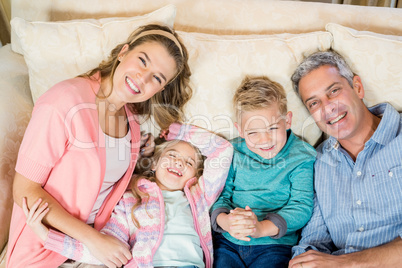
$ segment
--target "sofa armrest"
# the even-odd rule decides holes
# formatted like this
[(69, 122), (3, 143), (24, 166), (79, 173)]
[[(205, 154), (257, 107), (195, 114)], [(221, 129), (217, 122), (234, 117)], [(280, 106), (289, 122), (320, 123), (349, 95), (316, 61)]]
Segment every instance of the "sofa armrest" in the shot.
[(28, 71), (24, 60), (22, 56), (11, 51), (11, 44), (0, 48), (0, 57), (1, 61), (0, 66), (0, 231), (0, 251), (7, 243), (13, 202), (12, 193), (12, 183), (15, 173), (14, 169), (20, 144), (26, 128), (30, 119), (33, 104), (31, 94), (29, 88)]
[(7, 244), (2, 251), (0, 255), (0, 268), (4, 268), (6, 267), (5, 263), (6, 265), (6, 258)]

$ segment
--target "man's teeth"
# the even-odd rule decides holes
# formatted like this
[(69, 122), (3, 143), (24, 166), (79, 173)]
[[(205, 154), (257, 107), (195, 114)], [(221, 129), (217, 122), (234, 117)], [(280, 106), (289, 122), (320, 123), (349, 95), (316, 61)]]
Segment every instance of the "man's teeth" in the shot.
[(340, 120), (346, 116), (346, 113), (343, 114), (339, 116), (333, 120), (329, 121), (329, 124), (332, 125), (336, 123)]
[(182, 176), (182, 174), (178, 171), (177, 170), (168, 168), (168, 170), (169, 172), (177, 174), (178, 176)]
[(139, 90), (134, 84), (127, 76), (126, 79), (125, 79), (130, 88), (137, 93), (139, 93)]

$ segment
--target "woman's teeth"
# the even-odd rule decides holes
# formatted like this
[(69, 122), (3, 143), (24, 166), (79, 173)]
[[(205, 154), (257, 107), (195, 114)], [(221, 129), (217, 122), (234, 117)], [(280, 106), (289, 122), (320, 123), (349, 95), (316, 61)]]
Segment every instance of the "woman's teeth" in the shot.
[(134, 92), (138, 93), (140, 92), (139, 90), (131, 80), (127, 77), (125, 78), (126, 82), (129, 86)]

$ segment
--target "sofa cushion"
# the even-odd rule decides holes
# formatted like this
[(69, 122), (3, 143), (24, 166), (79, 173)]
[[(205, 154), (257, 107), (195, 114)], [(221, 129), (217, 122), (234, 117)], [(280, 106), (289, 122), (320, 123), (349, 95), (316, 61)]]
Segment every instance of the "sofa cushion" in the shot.
[(122, 16), (130, 16), (147, 13), (171, 3), (177, 7), (177, 14), (175, 22), (175, 29), (190, 32), (199, 32), (213, 34), (270, 34), (287, 32), (288, 33), (303, 33), (315, 31), (323, 31), (327, 23), (332, 22), (355, 28), (359, 30), (368, 30), (381, 33), (402, 35), (402, 28), (400, 23), (402, 16), (402, 8), (373, 7), (354, 5), (336, 5), (329, 3), (315, 3), (315, 1), (278, 1), (256, 0), (204, 0), (200, 1), (176, 0), (128, 0), (108, 1), (94, 0), (76, 1), (72, 4), (65, 0), (12, 0), (13, 16), (20, 17), (27, 20), (44, 21), (49, 21)]
[(29, 22), (19, 18), (14, 18), (11, 22), (12, 27), (20, 41), (21, 47), (13, 46), (13, 50), (23, 54), (28, 67), (30, 83), (33, 101), (35, 102), (37, 98), (57, 82), (74, 77), (96, 67), (103, 59), (107, 58), (111, 50), (118, 44), (125, 41), (130, 34), (139, 26), (150, 23), (160, 23), (173, 27), (176, 10), (175, 5), (169, 5), (146, 15), (128, 18), (109, 18), (97, 20), (93, 19), (68, 21), (64, 22)]
[(293, 90), (290, 78), (294, 70), (306, 54), (316, 51), (329, 49), (333, 37), (327, 32), (315, 32), (303, 34), (256, 35), (238, 36), (227, 36), (185, 32), (177, 31), (189, 52), (189, 64), (192, 72), (191, 85), (195, 93), (186, 107), (186, 115), (190, 122), (215, 131), (228, 138), (239, 136), (233, 124), (235, 118), (232, 103), (233, 94), (246, 75), (265, 75), (281, 84), (287, 91), (288, 107), (293, 113), (292, 129), (297, 135), (302, 136), (311, 144), (315, 144), (321, 137), (321, 133), (309, 116), (308, 112)]
[(333, 49), (343, 55), (354, 72), (361, 77), (365, 90), (365, 95), (364, 99), (367, 106), (372, 106), (381, 102), (389, 102), (398, 110), (402, 112), (402, 36), (387, 35), (379, 34), (367, 31), (359, 31), (336, 24), (327, 24), (326, 29), (332, 34), (334, 39), (332, 46)]

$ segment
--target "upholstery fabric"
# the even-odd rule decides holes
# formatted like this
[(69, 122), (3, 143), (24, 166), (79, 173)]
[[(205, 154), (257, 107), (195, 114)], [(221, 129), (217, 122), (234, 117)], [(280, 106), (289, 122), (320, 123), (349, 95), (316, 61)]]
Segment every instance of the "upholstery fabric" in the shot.
[(393, 105), (398, 111), (402, 111), (402, 36), (379, 34), (367, 31), (358, 31), (354, 29), (331, 23), (326, 26), (327, 30), (332, 34), (334, 39), (332, 48), (344, 56), (354, 72), (361, 77), (365, 90), (365, 94), (364, 98), (366, 105), (370, 107), (383, 102), (387, 102)]
[(14, 169), (20, 144), (26, 128), (28, 124), (33, 106), (28, 84), (27, 68), (21, 55), (11, 52), (11, 45), (6, 45), (0, 49), (0, 58), (2, 62), (7, 62), (7, 64), (0, 64), (0, 106), (2, 110), (0, 114), (0, 151), (2, 152), (0, 155), (0, 251), (8, 240), (8, 233), (11, 216), (13, 200), (12, 197), (12, 185), (15, 172)]
[(190, 122), (207, 128), (217, 132), (228, 138), (233, 138), (239, 136), (233, 124), (235, 120), (232, 104), (233, 94), (246, 75), (266, 75), (271, 79), (280, 83), (286, 90), (288, 101), (288, 109), (293, 112), (292, 130), (298, 135), (302, 136), (311, 144), (315, 144), (321, 136), (321, 132), (309, 118), (309, 114), (293, 90), (290, 78), (293, 71), (305, 55), (316, 51), (329, 49), (332, 39), (331, 35), (326, 32), (315, 32), (304, 34), (256, 35), (234, 36), (224, 36), (196, 33), (182, 32), (178, 32), (189, 52), (190, 57), (189, 64), (192, 71), (191, 85), (195, 93), (186, 107), (186, 116)]
[(324, 30), (326, 23), (333, 22), (359, 30), (365, 30), (387, 34), (402, 35), (402, 29), (401, 24), (397, 22), (401, 12), (396, 9), (380, 7), (370, 7), (294, 1), (260, 0), (199, 0), (195, 1), (181, 0), (125, 0), (113, 1), (95, 0), (75, 1), (73, 5), (69, 1), (61, 0), (12, 0), (12, 17), (19, 17), (34, 21), (54, 21), (89, 18), (100, 18), (122, 16), (134, 16), (150, 12), (169, 4), (177, 5), (177, 14), (174, 27), (178, 30), (216, 34), (261, 34), (284, 33), (301, 33)]

